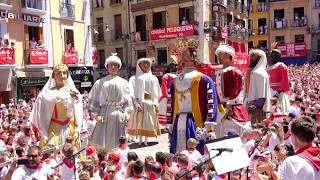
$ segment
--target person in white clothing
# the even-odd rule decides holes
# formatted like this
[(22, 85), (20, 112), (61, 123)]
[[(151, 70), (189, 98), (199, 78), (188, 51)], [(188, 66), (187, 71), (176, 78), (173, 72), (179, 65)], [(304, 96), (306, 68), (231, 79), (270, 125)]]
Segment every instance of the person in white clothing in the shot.
[(132, 91), (133, 110), (131, 118), (128, 123), (128, 131), (129, 135), (136, 136), (140, 136), (140, 140), (139, 144), (142, 145), (142, 136), (146, 137), (145, 138), (144, 144), (146, 147), (148, 142), (147, 137), (156, 137), (160, 135), (160, 128), (157, 116), (159, 104), (158, 102), (161, 95), (160, 85), (156, 76), (152, 75), (151, 68), (152, 61), (148, 58), (142, 58), (137, 61), (136, 68), (136, 75), (131, 77), (129, 80), (130, 87)]
[(40, 158), (40, 148), (36, 146), (30, 146), (27, 153), (28, 160), (26, 164), (25, 165), (18, 168), (13, 172), (11, 179), (14, 180), (26, 180), (43, 179), (47, 179), (47, 174), (48, 170), (47, 169), (48, 167), (41, 163)]
[(294, 148), (296, 152), (296, 155), (288, 157), (284, 160), (280, 173), (280, 179), (283, 180), (318, 180), (320, 176), (320, 159), (319, 157), (320, 153), (320, 148), (313, 145), (313, 141), (315, 137), (316, 132), (316, 128), (314, 120), (310, 117), (304, 116), (294, 121), (291, 125), (291, 133), (292, 133), (291, 137)]
[(75, 150), (72, 144), (71, 143), (67, 143), (63, 146), (62, 151), (64, 157), (62, 160), (63, 163), (61, 169), (61, 179), (64, 180), (77, 180), (79, 179), (79, 175), (77, 170), (77, 165), (79, 160), (75, 157), (73, 155)]
[(189, 138), (187, 141), (187, 145), (188, 149), (181, 152), (181, 153), (186, 155), (187, 156), (189, 161), (188, 165), (188, 169), (190, 169), (196, 165), (197, 163), (201, 161), (202, 157), (202, 156), (198, 150), (196, 150), (197, 143), (196, 139), (192, 138)]
[(117, 149), (116, 150), (120, 155), (120, 161), (119, 161), (122, 165), (126, 165), (127, 161), (128, 163), (127, 156), (127, 155), (130, 150), (130, 149), (127, 145), (127, 141), (125, 136), (121, 136), (119, 139), (119, 143), (120, 143)]

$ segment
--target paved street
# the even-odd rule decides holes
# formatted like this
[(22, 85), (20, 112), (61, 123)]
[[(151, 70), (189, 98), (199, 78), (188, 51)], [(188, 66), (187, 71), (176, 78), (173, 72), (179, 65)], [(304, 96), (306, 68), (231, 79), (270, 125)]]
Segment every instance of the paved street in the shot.
[(148, 138), (149, 144), (148, 142), (148, 146), (143, 146), (145, 145), (139, 146), (137, 139), (135, 143), (130, 143), (129, 146), (131, 150), (132, 151), (136, 152), (141, 160), (144, 160), (145, 157), (149, 155), (155, 157), (155, 153), (159, 151), (165, 152), (169, 152), (169, 146), (168, 135), (167, 133), (163, 133), (162, 135), (157, 138)]

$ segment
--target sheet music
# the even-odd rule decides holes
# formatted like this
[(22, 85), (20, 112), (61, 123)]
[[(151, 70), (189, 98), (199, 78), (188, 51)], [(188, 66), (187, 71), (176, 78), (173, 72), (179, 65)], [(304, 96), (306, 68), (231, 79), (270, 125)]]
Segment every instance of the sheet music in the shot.
[(219, 156), (212, 159), (212, 163), (213, 163), (215, 168), (218, 175), (237, 170), (246, 167), (250, 165), (250, 160), (243, 144), (240, 137), (234, 137), (230, 138), (226, 137), (224, 138), (220, 138), (221, 140), (217, 139), (216, 142), (205, 144), (208, 149), (210, 153), (210, 157), (212, 157), (218, 153), (218, 151), (211, 150), (211, 149), (218, 148), (232, 148), (234, 152), (224, 152)]

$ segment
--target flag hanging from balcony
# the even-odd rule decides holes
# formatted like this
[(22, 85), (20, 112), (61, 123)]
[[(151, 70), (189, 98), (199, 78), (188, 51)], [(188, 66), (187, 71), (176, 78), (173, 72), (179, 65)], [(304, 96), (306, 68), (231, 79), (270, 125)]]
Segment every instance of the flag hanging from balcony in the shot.
[(9, 65), (15, 64), (15, 50), (13, 48), (9, 48), (3, 47), (4, 48), (0, 48), (0, 64), (11, 64)]
[(74, 50), (67, 50), (65, 51), (64, 60), (65, 64), (77, 64), (78, 62), (78, 52)]
[(41, 48), (36, 48), (34, 49), (30, 49), (29, 52), (30, 64), (48, 64), (48, 50)]

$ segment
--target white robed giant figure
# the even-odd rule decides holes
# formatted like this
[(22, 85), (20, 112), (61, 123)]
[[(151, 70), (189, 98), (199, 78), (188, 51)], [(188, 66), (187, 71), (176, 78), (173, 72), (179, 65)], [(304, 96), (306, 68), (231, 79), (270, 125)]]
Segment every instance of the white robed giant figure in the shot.
[(159, 124), (157, 117), (158, 107), (158, 100), (161, 95), (161, 91), (159, 83), (157, 78), (153, 75), (151, 71), (151, 67), (152, 61), (147, 58), (142, 58), (137, 61), (136, 70), (136, 75), (131, 77), (129, 81), (130, 86), (133, 91), (132, 97), (133, 101), (133, 108), (134, 108), (131, 119), (129, 120), (128, 127), (128, 134), (133, 135), (140, 136), (140, 145), (142, 142), (142, 136), (145, 136), (145, 140), (144, 142), (147, 146), (147, 137), (155, 137), (160, 135), (160, 131)]
[(95, 82), (95, 83), (91, 90), (89, 97), (90, 98), (89, 105), (89, 110), (94, 113), (98, 115), (96, 119), (97, 123), (92, 134), (91, 141), (94, 145), (101, 146), (109, 150), (117, 147), (119, 143), (118, 137), (125, 136), (125, 124), (129, 116), (129, 113), (131, 101), (129, 86), (128, 81), (118, 76), (118, 72), (121, 67), (121, 59), (114, 54), (106, 59), (105, 66), (109, 74), (105, 77)]
[(76, 88), (72, 79), (69, 73), (68, 68), (65, 64), (59, 64), (54, 67), (52, 74), (35, 101), (35, 104), (29, 118), (33, 125), (38, 130), (42, 137), (40, 141), (40, 147), (47, 144), (56, 145), (60, 145), (65, 144), (66, 138), (70, 136), (74, 138), (76, 146), (79, 150), (80, 146), (80, 131), (82, 123), (83, 117), (83, 109), (82, 100), (81, 96), (79, 92)]

